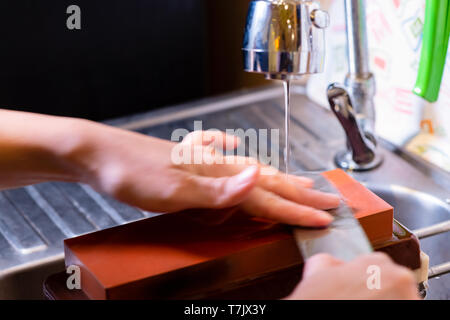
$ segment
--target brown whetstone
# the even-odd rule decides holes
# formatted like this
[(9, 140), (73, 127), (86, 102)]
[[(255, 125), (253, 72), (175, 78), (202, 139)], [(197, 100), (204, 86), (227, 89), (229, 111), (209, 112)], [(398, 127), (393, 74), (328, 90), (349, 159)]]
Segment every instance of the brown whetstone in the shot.
[[(282, 270), (260, 278), (252, 279), (243, 282), (236, 286), (231, 286), (226, 290), (221, 290), (207, 294), (203, 294), (190, 296), (184, 298), (223, 299), (280, 299), (290, 294), (297, 284), (301, 279), (303, 264), (299, 264)], [(385, 252), (398, 263), (414, 270), (420, 267), (420, 261), (416, 253), (420, 251), (418, 240), (406, 229), (394, 220), (394, 234), (390, 240), (374, 245), (374, 250)], [(68, 274), (61, 272), (47, 278), (44, 284), (44, 293), (47, 299), (56, 300), (85, 300), (90, 298), (81, 290), (69, 290), (66, 285)], [(128, 299), (150, 299), (151, 297), (144, 295), (134, 297), (130, 296)]]
[[(279, 298), (288, 293), (300, 278), (303, 260), (299, 253), (289, 227), (246, 215), (234, 208), (220, 211), (202, 210), (193, 210), (163, 215), (65, 240), (66, 265), (78, 265), (81, 269), (82, 292), (90, 299), (168, 299), (237, 297), (247, 289), (247, 297), (261, 298), (258, 293), (264, 296), (262, 288), (271, 286), (272, 294), (265, 298)], [(349, 206), (355, 210), (355, 215), (362, 223), (375, 249), (386, 252), (398, 262), (412, 269), (420, 267), (420, 251), (417, 239), (403, 227), (394, 222), (396, 229), (393, 234), (392, 207), (380, 199), (342, 171), (337, 170), (324, 174), (339, 190), (348, 201)], [(374, 230), (372, 223), (390, 231), (388, 238), (385, 230)], [(390, 224), (386, 225), (386, 218), (390, 216)], [(290, 282), (285, 279), (293, 279), (290, 284), (279, 285)], [(273, 285), (280, 287), (273, 291)]]
[(338, 169), (322, 173), (339, 191), (342, 196), (346, 199), (346, 203), (353, 211), (354, 215), (358, 220), (363, 228), (368, 238), (372, 242), (387, 240), (391, 238), (393, 231), (393, 207), (347, 174), (343, 170)]

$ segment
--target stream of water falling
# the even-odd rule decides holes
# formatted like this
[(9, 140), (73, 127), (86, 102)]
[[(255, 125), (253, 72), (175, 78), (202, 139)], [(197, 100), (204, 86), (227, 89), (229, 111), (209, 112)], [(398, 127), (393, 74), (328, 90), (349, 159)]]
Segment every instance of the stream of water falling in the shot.
[(285, 146), (284, 153), (285, 171), (286, 177), (290, 172), (290, 167), (289, 169), (290, 161), (290, 81), (288, 80), (284, 80), (286, 81), (283, 81), (284, 86), (285, 104)]

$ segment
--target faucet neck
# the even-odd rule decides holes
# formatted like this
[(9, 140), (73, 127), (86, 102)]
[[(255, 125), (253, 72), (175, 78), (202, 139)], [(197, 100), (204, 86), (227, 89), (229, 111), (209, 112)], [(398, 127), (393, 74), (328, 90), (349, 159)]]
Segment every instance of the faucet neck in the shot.
[(348, 73), (345, 81), (345, 85), (352, 100), (354, 107), (354, 111), (359, 121), (362, 130), (372, 136), (375, 136), (375, 110), (373, 101), (375, 94), (375, 80), (370, 70), (369, 64), (368, 39), (366, 23), (366, 0), (345, 0), (346, 31), (347, 35), (348, 67)]
[(370, 75), (369, 66), (369, 60), (366, 23), (366, 0), (345, 0), (345, 7), (346, 25), (348, 57), (349, 77), (366, 78)]

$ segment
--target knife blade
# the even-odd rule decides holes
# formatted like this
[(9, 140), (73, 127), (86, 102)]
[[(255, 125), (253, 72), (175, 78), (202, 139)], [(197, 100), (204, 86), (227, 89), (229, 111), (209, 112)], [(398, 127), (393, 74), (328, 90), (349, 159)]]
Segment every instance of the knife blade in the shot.
[[(305, 260), (314, 255), (320, 253), (327, 253), (338, 259), (345, 261), (349, 261), (360, 255), (368, 254), (374, 251), (364, 231), (356, 218), (354, 218), (352, 210), (342, 200), (339, 207), (328, 211), (334, 216), (334, 220), (327, 228), (317, 229), (297, 227), (293, 227), (293, 234), (300, 252)], [(319, 174), (309, 175), (314, 181), (314, 189), (330, 193), (339, 194), (336, 188), (323, 176)]]

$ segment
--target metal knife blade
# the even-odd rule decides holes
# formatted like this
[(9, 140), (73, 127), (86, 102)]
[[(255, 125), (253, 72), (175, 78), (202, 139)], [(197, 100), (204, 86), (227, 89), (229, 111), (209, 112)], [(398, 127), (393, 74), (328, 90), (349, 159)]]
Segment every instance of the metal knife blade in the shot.
[[(373, 249), (364, 231), (356, 218), (354, 218), (352, 210), (342, 201), (339, 207), (329, 211), (334, 217), (334, 221), (325, 229), (316, 229), (296, 227), (292, 230), (299, 249), (302, 255), (305, 260), (314, 255), (320, 253), (327, 253), (338, 259), (345, 261), (349, 261), (360, 255), (371, 253)], [(315, 189), (331, 193), (339, 194), (335, 187), (326, 178), (319, 174), (310, 177), (315, 180)]]

